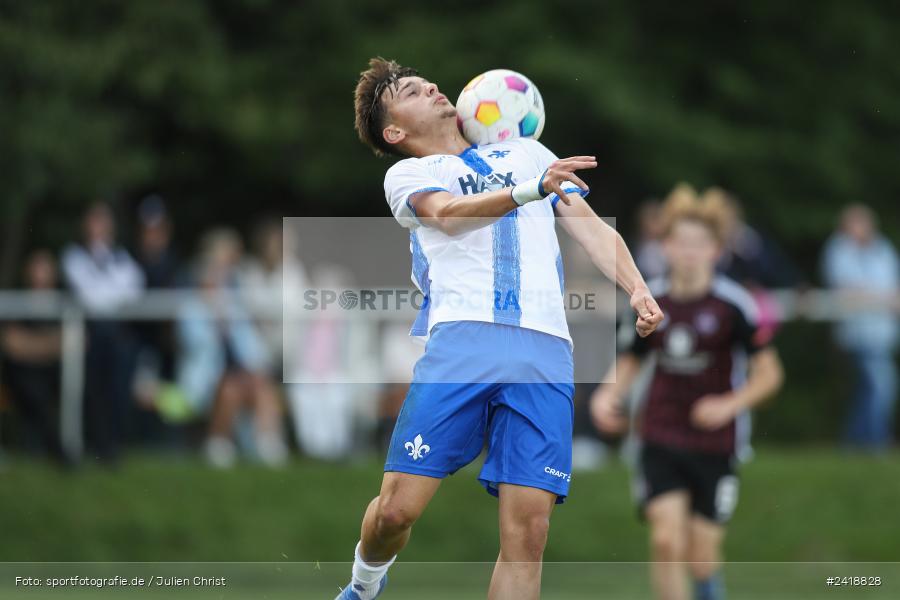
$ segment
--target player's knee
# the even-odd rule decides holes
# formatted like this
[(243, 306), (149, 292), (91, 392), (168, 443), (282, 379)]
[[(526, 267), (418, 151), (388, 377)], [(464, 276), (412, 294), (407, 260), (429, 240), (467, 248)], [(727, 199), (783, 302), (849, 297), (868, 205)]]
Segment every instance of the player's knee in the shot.
[(515, 520), (515, 522), (507, 526), (501, 541), (507, 551), (516, 554), (517, 560), (540, 561), (545, 548), (549, 531), (549, 518), (545, 515), (525, 515)]
[(376, 523), (378, 531), (385, 534), (395, 534), (406, 530), (412, 527), (416, 519), (416, 515), (410, 510), (397, 502), (388, 499), (379, 501), (378, 508), (376, 515)]
[(681, 561), (685, 560), (686, 543), (682, 536), (678, 534), (677, 530), (666, 528), (656, 528), (651, 535), (651, 546), (655, 560), (666, 561)]

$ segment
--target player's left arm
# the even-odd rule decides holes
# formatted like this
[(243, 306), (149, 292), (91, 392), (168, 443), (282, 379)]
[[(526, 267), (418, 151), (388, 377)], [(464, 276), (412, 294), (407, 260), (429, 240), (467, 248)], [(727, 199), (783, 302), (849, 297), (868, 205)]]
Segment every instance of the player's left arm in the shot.
[(738, 412), (754, 408), (775, 394), (780, 388), (784, 379), (783, 367), (778, 352), (773, 346), (769, 345), (755, 353), (750, 360), (748, 379), (744, 385), (733, 392), (735, 407)]
[(735, 308), (735, 317), (734, 328), (736, 341), (750, 357), (748, 375), (744, 384), (724, 394), (709, 396), (699, 399), (692, 410), (691, 419), (695, 426), (708, 430), (715, 430), (728, 424), (740, 414), (757, 406), (775, 394), (782, 385), (784, 377), (783, 367), (776, 349), (771, 343), (770, 333), (757, 327), (754, 310), (748, 310), (754, 301), (748, 296), (746, 301), (747, 309)]
[(691, 420), (694, 425), (706, 430), (716, 430), (730, 423), (741, 413), (757, 406), (777, 392), (783, 381), (783, 368), (778, 354), (774, 347), (769, 346), (755, 353), (750, 360), (748, 379), (744, 385), (726, 394), (707, 396), (697, 401), (692, 410)]
[(620, 234), (598, 216), (578, 193), (568, 193), (568, 204), (558, 203), (555, 209), (561, 225), (586, 251), (597, 268), (624, 290), (630, 296), (630, 304), (637, 314), (636, 330), (643, 338), (653, 332), (662, 320), (664, 316), (638, 269), (628, 248)]

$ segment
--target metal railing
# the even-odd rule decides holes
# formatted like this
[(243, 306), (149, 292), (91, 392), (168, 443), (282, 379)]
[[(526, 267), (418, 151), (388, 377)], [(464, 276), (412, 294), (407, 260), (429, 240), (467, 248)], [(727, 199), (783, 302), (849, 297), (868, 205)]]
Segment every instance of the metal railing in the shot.
[[(179, 317), (179, 309), (187, 300), (198, 297), (195, 289), (146, 291), (139, 300), (105, 311), (89, 311), (68, 292), (48, 291), (37, 292), (12, 290), (0, 291), (0, 322), (29, 319), (59, 321), (61, 329), (61, 358), (60, 436), (63, 447), (74, 457), (80, 457), (84, 449), (82, 418), (84, 380), (86, 325), (87, 320), (174, 321)], [(896, 314), (900, 313), (900, 295), (895, 294), (879, 296), (819, 289), (801, 290), (776, 290), (769, 293), (777, 308), (780, 321), (806, 320), (824, 322), (836, 320), (862, 307), (888, 310)], [(408, 307), (402, 310), (369, 312), (359, 311), (352, 313), (350, 320), (355, 326), (367, 329), (369, 334), (383, 322), (412, 322), (416, 309)], [(281, 298), (275, 298), (265, 307), (248, 308), (251, 318), (280, 321), (283, 317)], [(628, 310), (627, 298), (619, 294), (617, 308), (621, 313)], [(570, 313), (570, 324), (589, 317), (584, 313)], [(300, 311), (291, 313), (292, 319), (313, 317)]]

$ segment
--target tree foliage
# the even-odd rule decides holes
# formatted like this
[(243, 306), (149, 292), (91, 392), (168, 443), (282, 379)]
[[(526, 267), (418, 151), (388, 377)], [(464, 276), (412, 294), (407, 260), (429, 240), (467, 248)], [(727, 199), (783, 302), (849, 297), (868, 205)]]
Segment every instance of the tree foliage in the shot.
[(900, 187), (895, 165), (900, 131), (900, 64), (891, 48), (900, 33), (900, 11), (891, 3), (826, 1), (800, 4), (766, 0), (749, 3), (649, 3), (523, 0), (507, 3), (470, 2), (399, 4), (387, 0), (283, 2), (273, 0), (90, 2), (0, 2), (0, 147), (3, 251), (7, 280), (12, 261), (27, 244), (59, 244), (74, 235), (72, 219), (86, 202), (105, 196), (129, 208), (139, 196), (154, 189), (169, 197), (179, 229), (187, 235), (215, 222), (247, 223), (263, 212), (280, 215), (386, 215), (380, 181), (386, 166), (355, 141), (351, 91), (369, 56), (384, 55), (417, 67), (453, 98), (470, 77), (489, 68), (505, 67), (523, 71), (539, 85), (548, 108), (548, 124), (542, 140), (559, 155), (595, 153), (602, 166), (588, 177), (595, 209), (627, 223), (635, 203), (684, 179), (700, 186), (719, 184), (737, 192), (751, 216), (797, 252), (810, 256), (833, 225), (836, 212), (848, 201), (863, 201), (875, 206), (892, 236), (900, 232), (895, 206)]

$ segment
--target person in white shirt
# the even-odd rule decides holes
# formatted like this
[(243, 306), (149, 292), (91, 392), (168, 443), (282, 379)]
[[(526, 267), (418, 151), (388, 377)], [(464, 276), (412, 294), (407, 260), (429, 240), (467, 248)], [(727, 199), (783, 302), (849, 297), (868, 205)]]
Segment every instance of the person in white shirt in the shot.
[(589, 190), (575, 171), (597, 167), (593, 156), (577, 156), (560, 160), (535, 139), (517, 139), (481, 147), (468, 144), (458, 129), (456, 111), (436, 85), (392, 61), (376, 58), (361, 76), (355, 95), (357, 133), (377, 153), (407, 156), (388, 170), (384, 184), (387, 200), (398, 223), (409, 229), (414, 282), (426, 298), (411, 333), (428, 339), (390, 442), (381, 491), (366, 510), (350, 583), (338, 597), (347, 600), (369, 600), (381, 594), (388, 569), (409, 538), (411, 528), (439, 487), (441, 479), (474, 460), (486, 444), (488, 453), (478, 480), (499, 499), (501, 547), (488, 598), (538, 598), (542, 559), (552, 507), (566, 498), (571, 477), (573, 367), (571, 342), (564, 314), (562, 263), (555, 231), (555, 217), (587, 250), (595, 264), (627, 292), (638, 315), (636, 328), (642, 336), (652, 333), (663, 317), (619, 235), (596, 215), (582, 197)]
[[(111, 209), (106, 203), (98, 202), (88, 208), (83, 219), (83, 242), (66, 247), (61, 260), (62, 270), (67, 285), (88, 313), (85, 367), (85, 421), (87, 440), (93, 448), (94, 456), (105, 462), (114, 462), (118, 457), (120, 446), (132, 408), (131, 387), (137, 355), (137, 341), (129, 324), (107, 316), (121, 306), (139, 298), (144, 292), (145, 280), (142, 270), (126, 249), (115, 243), (115, 225)], [(101, 318), (90, 319), (93, 315)]]

